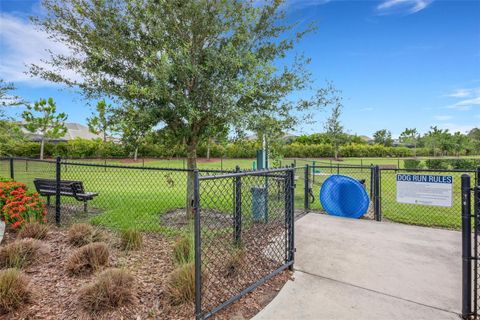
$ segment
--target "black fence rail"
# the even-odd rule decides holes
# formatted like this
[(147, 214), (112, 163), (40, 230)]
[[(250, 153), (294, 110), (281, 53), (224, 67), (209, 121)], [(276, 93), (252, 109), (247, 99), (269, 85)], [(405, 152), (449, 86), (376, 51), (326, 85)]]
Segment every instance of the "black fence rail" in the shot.
[(196, 262), (196, 319), (208, 318), (229, 304), (237, 300), (281, 271), (293, 265), (294, 255), (294, 168), (286, 168), (261, 171), (241, 172), (219, 175), (201, 176), (197, 175), (195, 187), (195, 204), (197, 212), (195, 222)]

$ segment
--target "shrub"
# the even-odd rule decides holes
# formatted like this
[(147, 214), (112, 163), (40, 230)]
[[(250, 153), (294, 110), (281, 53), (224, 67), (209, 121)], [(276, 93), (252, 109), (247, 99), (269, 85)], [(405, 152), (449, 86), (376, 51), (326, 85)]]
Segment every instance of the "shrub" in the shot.
[(449, 168), (449, 164), (448, 160), (442, 159), (427, 159), (425, 162), (426, 165), (428, 169), (438, 169), (442, 170), (447, 169)]
[(188, 264), (183, 264), (178, 267), (171, 273), (167, 283), (166, 292), (168, 298), (173, 305), (179, 305), (184, 303), (188, 303), (194, 301), (195, 291), (195, 267), (194, 263), (186, 263)]
[(3, 181), (3, 177), (0, 183), (0, 207), (3, 207), (6, 203), (7, 199), (11, 198), (12, 196), (12, 192), (22, 193), (23, 194), (27, 189), (26, 185), (24, 183), (11, 181)]
[(135, 229), (128, 229), (126, 230), (122, 230), (121, 233), (121, 245), (124, 250), (137, 250), (141, 248), (143, 244), (143, 238), (141, 232)]
[(404, 162), (404, 168), (407, 169), (419, 169), (423, 168), (423, 165), (421, 161), (420, 160), (412, 159), (406, 159), (402, 162)]
[(0, 248), (0, 268), (23, 268), (33, 264), (44, 254), (43, 250), (44, 248), (40, 241), (35, 239), (22, 239), (6, 245)]
[(191, 237), (186, 236), (182, 236), (176, 241), (173, 247), (173, 256), (176, 263), (181, 264), (188, 263), (194, 261), (194, 251), (191, 239)]
[(23, 238), (28, 238), (39, 239), (41, 240), (46, 238), (48, 234), (49, 230), (49, 226), (45, 224), (41, 224), (37, 222), (32, 222), (34, 223), (28, 223), (24, 225), (18, 234), (18, 237), (22, 239)]
[(108, 264), (109, 257), (109, 253), (108, 246), (104, 243), (97, 242), (99, 243), (91, 243), (84, 246), (76, 250), (69, 258), (67, 262), (67, 269), (71, 274), (75, 274), (90, 273), (98, 270), (104, 267)]
[(476, 168), (476, 161), (473, 159), (451, 159), (449, 162), (453, 169), (464, 170), (475, 170)]
[(74, 224), (69, 228), (68, 233), (68, 240), (71, 245), (76, 246), (83, 246), (90, 243), (103, 241), (105, 237), (103, 235), (101, 231), (95, 228), (89, 224), (83, 223), (77, 223), (79, 224)]
[(7, 313), (16, 310), (26, 303), (30, 301), (32, 297), (32, 293), (28, 285), (28, 279), (17, 269), (12, 268), (10, 269), (0, 271), (0, 313)]
[(80, 290), (79, 297), (79, 301), (84, 310), (92, 314), (94, 314), (107, 309), (113, 309), (133, 302), (135, 297), (134, 282), (134, 277), (126, 271), (121, 269), (108, 269), (101, 273), (97, 278), (95, 282), (86, 286)]
[(46, 217), (47, 211), (44, 202), (40, 198), (38, 193), (27, 192), (24, 188), (19, 188), (10, 192), (10, 196), (6, 199), (5, 204), (2, 209), (3, 217), (6, 224), (11, 226), (13, 230), (23, 227), (24, 223), (35, 222), (46, 222)]

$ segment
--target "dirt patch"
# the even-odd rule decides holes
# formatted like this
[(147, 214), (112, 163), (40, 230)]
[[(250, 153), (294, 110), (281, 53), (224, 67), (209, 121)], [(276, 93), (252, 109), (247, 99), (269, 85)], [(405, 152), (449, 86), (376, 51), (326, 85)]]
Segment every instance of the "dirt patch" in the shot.
[[(116, 234), (105, 230), (108, 238), (107, 242), (110, 250), (110, 258), (108, 267), (125, 268), (134, 276), (136, 293), (133, 304), (103, 313), (95, 319), (194, 319), (194, 303), (171, 307), (166, 296), (166, 287), (167, 279), (175, 267), (171, 256), (173, 239), (157, 233), (144, 234), (144, 245), (141, 250), (126, 252), (120, 249), (119, 240)], [(94, 319), (90, 315), (83, 310), (78, 301), (78, 295), (81, 288), (85, 285), (93, 282), (101, 270), (91, 275), (73, 276), (68, 274), (66, 266), (68, 257), (77, 248), (73, 247), (68, 243), (67, 230), (51, 226), (51, 230), (45, 242), (49, 249), (41, 263), (29, 267), (23, 271), (30, 279), (30, 283), (36, 292), (32, 303), (22, 306), (21, 310), (5, 315), (0, 315), (0, 319)], [(220, 312), (212, 319), (248, 319), (252, 317), (273, 299), (283, 285), (290, 278), (290, 272), (285, 271), (243, 298)], [(8, 229), (2, 245), (15, 241), (16, 234)]]
[(214, 163), (219, 162), (222, 160), (219, 158), (209, 158), (211, 159), (203, 158), (197, 158), (197, 163)]
[[(213, 226), (216, 228), (223, 228), (232, 227), (233, 223), (233, 218), (229, 214), (215, 210), (211, 209), (201, 209), (201, 218), (202, 224)], [(167, 212), (160, 217), (162, 224), (171, 227), (180, 228), (184, 228), (190, 225), (193, 222), (187, 218), (186, 209), (182, 208), (183, 209), (177, 209)]]

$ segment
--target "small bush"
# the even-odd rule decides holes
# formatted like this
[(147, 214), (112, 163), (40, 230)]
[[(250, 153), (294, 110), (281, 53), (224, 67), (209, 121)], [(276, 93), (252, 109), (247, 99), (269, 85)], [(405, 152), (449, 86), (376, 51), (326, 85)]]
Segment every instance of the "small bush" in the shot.
[(426, 165), (428, 169), (437, 169), (444, 170), (449, 168), (449, 161), (444, 159), (427, 159), (425, 162)]
[(141, 248), (143, 244), (143, 238), (141, 232), (135, 229), (128, 229), (126, 230), (122, 230), (121, 233), (121, 247), (125, 250), (137, 250)]
[(406, 159), (402, 162), (404, 162), (404, 168), (407, 169), (419, 169), (423, 168), (423, 166), (422, 161), (414, 159)]
[(33, 264), (41, 257), (44, 252), (42, 252), (44, 247), (40, 241), (35, 239), (22, 239), (6, 245), (0, 248), (0, 268), (17, 268), (21, 269)]
[(100, 242), (104, 240), (104, 236), (101, 231), (95, 228), (89, 224), (83, 223), (77, 223), (79, 224), (74, 224), (69, 228), (68, 233), (68, 240), (71, 245), (76, 246), (83, 246), (90, 243), (95, 242)]
[(194, 261), (194, 251), (190, 237), (186, 236), (181, 236), (175, 243), (173, 247), (173, 255), (174, 259), (177, 264), (182, 264), (192, 262)]
[(49, 230), (49, 226), (45, 224), (41, 224), (37, 222), (32, 222), (34, 223), (29, 223), (23, 226), (23, 227), (18, 234), (19, 239), (26, 238), (30, 238), (37, 239), (41, 240), (46, 238), (48, 234)]
[(178, 267), (173, 271), (168, 280), (166, 293), (172, 305), (179, 305), (185, 303), (193, 302), (195, 294), (195, 267), (194, 263), (186, 263), (188, 264), (183, 264)]
[(232, 277), (236, 275), (238, 275), (239, 271), (243, 264), (245, 260), (245, 254), (246, 256), (245, 250), (241, 247), (236, 247), (231, 249), (229, 255), (226, 257), (225, 262), (225, 272), (227, 277)]
[[(5, 200), (5, 205), (1, 208), (4, 220), (6, 224), (11, 226), (13, 230), (22, 228), (24, 224), (34, 222), (46, 222), (46, 216), (47, 212), (46, 207), (43, 201), (40, 197), (38, 193), (29, 192), (21, 187), (11, 191), (9, 195)], [(4, 197), (5, 189), (0, 191)]]
[(451, 159), (450, 161), (450, 165), (451, 165), (453, 169), (464, 170), (475, 170), (476, 168), (476, 161), (473, 159)]
[(134, 282), (134, 277), (126, 271), (121, 269), (108, 269), (101, 273), (97, 278), (95, 282), (82, 288), (79, 295), (79, 301), (84, 310), (92, 314), (94, 314), (104, 310), (116, 308), (133, 302), (135, 297)]
[(75, 274), (90, 273), (98, 270), (104, 267), (108, 264), (109, 257), (109, 253), (108, 246), (104, 243), (99, 242), (97, 243), (91, 243), (84, 246), (76, 250), (69, 258), (67, 262), (67, 269), (71, 274)]
[(26, 303), (30, 301), (32, 297), (32, 293), (28, 285), (28, 279), (17, 269), (12, 268), (10, 269), (0, 271), (0, 313), (7, 313), (16, 310), (21, 307)]

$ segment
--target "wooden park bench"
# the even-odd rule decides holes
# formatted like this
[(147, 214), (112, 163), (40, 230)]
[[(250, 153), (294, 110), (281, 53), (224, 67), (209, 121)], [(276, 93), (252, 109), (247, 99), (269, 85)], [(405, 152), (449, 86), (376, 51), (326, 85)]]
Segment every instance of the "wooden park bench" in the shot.
[[(85, 192), (82, 181), (78, 181), (60, 180), (60, 196), (72, 197), (79, 201), (83, 201), (84, 205), (84, 212), (87, 212), (87, 202), (99, 194), (98, 193), (90, 192)], [(50, 179), (35, 178), (34, 182), (37, 192), (42, 196), (47, 196), (47, 205), (50, 205), (50, 196), (56, 196), (56, 180)]]

